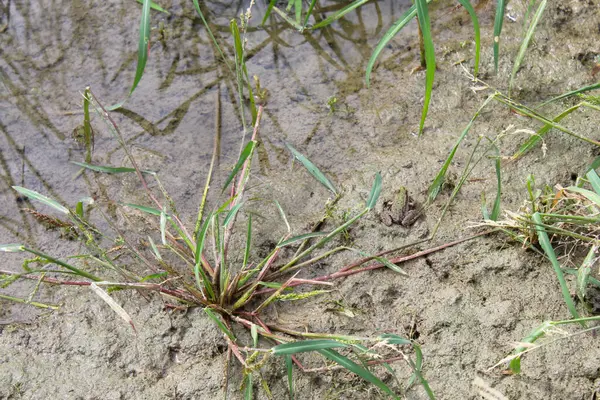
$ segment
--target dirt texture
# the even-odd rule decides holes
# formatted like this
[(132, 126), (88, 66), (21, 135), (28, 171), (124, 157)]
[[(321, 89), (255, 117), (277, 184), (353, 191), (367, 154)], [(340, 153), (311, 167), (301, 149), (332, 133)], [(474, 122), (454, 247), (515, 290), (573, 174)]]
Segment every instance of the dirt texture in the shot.
[[(433, 5), (430, 11), (438, 63), (431, 105), (423, 136), (417, 137), (425, 82), (424, 72), (410, 72), (420, 63), (415, 22), (387, 45), (373, 73), (371, 88), (364, 87), (364, 70), (377, 41), (408, 6), (391, 1), (370, 3), (335, 23), (330, 29), (300, 34), (275, 19), (258, 29), (266, 4), (256, 4), (247, 38), (249, 75), (257, 75), (269, 94), (260, 131), (261, 142), (248, 196), (262, 199), (243, 211), (258, 213), (252, 257), (267, 253), (286, 231), (270, 199), (279, 201), (296, 235), (321, 218), (330, 193), (290, 158), (285, 142), (307, 155), (344, 193), (326, 227), (333, 228), (347, 215), (362, 210), (377, 171), (383, 176), (383, 195), (388, 197), (404, 185), (417, 202), (425, 203), (428, 188), (463, 129), (493, 89), (472, 81), (473, 28), (466, 12), (449, 3)], [(484, 399), (474, 381), (477, 377), (509, 399), (580, 400), (600, 397), (600, 345), (598, 335), (582, 334), (547, 344), (523, 357), (521, 375), (506, 375), (505, 366), (491, 368), (543, 321), (570, 318), (555, 275), (548, 260), (495, 233), (401, 264), (408, 277), (383, 269), (339, 279), (330, 293), (305, 300), (274, 305), (266, 311), (269, 319), (290, 329), (371, 337), (390, 332), (416, 339), (424, 351), (423, 373), (438, 399)], [(0, 36), (0, 79), (5, 90), (0, 96), (0, 205), (0, 243), (25, 243), (60, 258), (79, 252), (81, 245), (43, 227), (20, 208), (33, 206), (9, 188), (14, 185), (24, 186), (71, 205), (87, 195), (102, 201), (145, 202), (136, 176), (80, 176), (71, 161), (82, 161), (84, 152), (72, 134), (82, 122), (80, 92), (88, 85), (106, 105), (125, 99), (134, 77), (140, 7), (136, 2), (66, 3), (41, 2), (33, 6), (9, 1), (0, 24), (8, 24)], [(87, 288), (42, 286), (33, 299), (62, 306), (54, 312), (0, 300), (0, 399), (212, 399), (222, 396), (227, 345), (221, 333), (202, 310), (175, 311), (165, 308), (166, 299), (129, 290), (111, 294), (133, 319), (136, 332)], [(234, 81), (214, 50), (191, 3), (166, 3), (170, 16), (153, 12), (150, 56), (142, 82), (122, 109), (112, 113), (142, 169), (156, 170), (189, 227), (193, 225), (213, 147), (216, 98), (220, 98), (222, 141), (216, 188), (223, 182), (236, 160), (242, 138), (241, 123), (233, 102), (237, 95)], [(600, 10), (592, 1), (557, 2), (549, 1), (510, 94), (516, 100), (533, 106), (561, 93), (596, 82)], [(459, 177), (479, 137), (503, 135), (498, 144), (502, 160), (502, 209), (517, 210), (527, 198), (525, 179), (532, 173), (538, 185), (570, 185), (599, 153), (597, 147), (555, 130), (525, 157), (512, 163), (508, 159), (540, 124), (494, 101), (483, 111), (457, 153), (449, 175)], [(442, 221), (433, 241), (412, 247), (411, 252), (454, 241), (480, 231), (482, 191), (490, 208), (496, 192), (494, 161), (485, 157), (475, 168)], [(433, 232), (453, 188), (450, 183), (423, 216), (410, 226), (385, 226), (374, 212), (364, 217), (348, 233), (345, 243), (371, 254), (426, 238)], [(514, 60), (521, 42), (525, 9), (521, 2), (510, 2), (501, 39), (499, 71), (494, 73), (492, 50), (493, 1), (476, 6), (482, 28), (481, 80), (506, 94)], [(384, 395), (354, 375), (339, 371), (295, 374), (296, 399), (384, 399)], [(97, 115), (94, 164), (127, 166), (123, 150)], [(229, 21), (248, 5), (212, 3), (204, 10), (224, 48), (230, 49)], [(580, 109), (560, 122), (576, 133), (600, 141), (598, 111)], [(273, 357), (260, 369), (276, 400), (288, 398), (284, 360)], [(135, 226), (135, 240), (151, 235), (158, 243), (161, 234), (139, 219), (114, 212), (119, 226)], [(337, 271), (356, 257), (346, 254), (325, 260), (301, 276), (307, 278)], [(0, 293), (27, 298), (36, 283), (16, 282)], [(21, 270), (21, 254), (1, 253), (0, 269)], [(229, 397), (240, 398), (241, 367), (233, 361)], [(543, 108), (542, 113), (551, 118), (575, 102), (569, 99)], [(409, 400), (428, 398), (418, 384), (401, 395)], [(394, 364), (403, 383), (411, 374), (402, 361)], [(309, 356), (303, 359), (309, 368), (323, 367), (323, 361)], [(374, 371), (393, 387), (394, 381), (382, 367)], [(255, 398), (268, 398), (257, 383)]]

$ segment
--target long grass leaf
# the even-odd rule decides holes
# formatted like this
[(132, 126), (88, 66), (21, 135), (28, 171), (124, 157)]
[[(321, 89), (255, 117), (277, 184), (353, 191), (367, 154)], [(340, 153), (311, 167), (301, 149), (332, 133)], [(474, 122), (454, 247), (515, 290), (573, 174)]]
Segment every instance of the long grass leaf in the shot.
[(91, 95), (90, 88), (86, 87), (83, 95), (84, 99), (83, 105), (84, 119), (83, 123), (84, 137), (85, 144), (86, 150), (85, 161), (89, 163), (91, 159), (94, 138), (93, 137), (93, 132), (91, 126), (89, 108), (91, 100)]
[(223, 227), (227, 227), (229, 224), (234, 218), (241, 207), (244, 203), (240, 202), (230, 209), (224, 220), (222, 224)]
[(353, 10), (361, 6), (371, 0), (356, 0), (351, 3), (335, 13), (310, 28), (311, 30), (318, 29), (324, 27), (341, 18), (348, 13)]
[(307, 11), (305, 18), (303, 22), (303, 28), (306, 28), (307, 24), (309, 19), (312, 14), (314, 7), (316, 3), (316, 0), (311, 0), (311, 2)]
[(296, 22), (299, 26), (301, 24), (302, 2), (302, 0), (295, 0), (294, 2), (295, 14)]
[(505, 0), (497, 0), (496, 11), (494, 25), (493, 51), (494, 55), (494, 64), (495, 72), (498, 73), (499, 49), (500, 37), (502, 29), (506, 3), (505, 5)]
[(12, 186), (13, 189), (29, 198), (33, 199), (53, 208), (58, 211), (65, 214), (69, 214), (69, 210), (65, 207), (56, 201), (39, 193), (32, 190), (28, 189), (18, 186)]
[(252, 373), (250, 372), (246, 374), (245, 379), (244, 386), (245, 384), (244, 395), (244, 400), (252, 400), (253, 398), (253, 384)]
[(333, 185), (325, 175), (306, 157), (295, 149), (290, 145), (286, 143), (286, 145), (295, 158), (298, 159), (314, 178), (322, 184), (334, 194), (337, 195), (337, 191)]
[[(532, 219), (536, 225), (536, 230), (540, 244), (546, 255), (550, 261), (553, 267), (561, 288), (564, 300), (573, 318), (580, 318), (572, 299), (559, 262), (556, 257), (555, 253), (545, 229), (542, 225), (542, 220), (538, 211), (532, 215)], [(585, 323), (581, 325), (585, 327)]]
[(281, 344), (276, 346), (271, 349), (274, 355), (291, 355), (304, 352), (308, 352), (326, 349), (347, 347), (347, 345), (338, 341), (326, 339), (318, 339), (316, 340), (309, 340), (299, 341)]
[(571, 91), (555, 97), (541, 104), (541, 106), (544, 106), (550, 103), (560, 100), (582, 93), (593, 90), (600, 89), (600, 82), (590, 85)]
[(477, 15), (474, 9), (468, 0), (458, 0), (461, 5), (466, 9), (470, 16), (474, 29), (475, 50), (474, 71), (474, 76), (478, 76), (480, 57), (480, 50), (481, 46), (480, 39), (480, 28)]
[(375, 206), (377, 202), (381, 192), (382, 184), (382, 179), (380, 174), (379, 171), (376, 175), (373, 185), (370, 192), (369, 197), (366, 204), (367, 209), (372, 210)]
[(445, 181), (446, 174), (451, 163), (460, 145), (467, 135), (471, 128), (475, 120), (480, 114), (483, 109), (496, 95), (490, 95), (479, 108), (459, 137), (437, 175), (428, 189), (428, 201), (429, 203), (433, 202), (441, 190), (442, 186)]
[(193, 4), (196, 11), (199, 15), (215, 47), (219, 53), (223, 61), (226, 65), (229, 71), (234, 74), (233, 70), (227, 58), (223, 52), (211, 30), (209, 25), (203, 14), (199, 5), (198, 0), (193, 0)]
[(573, 186), (571, 186), (565, 189), (568, 191), (575, 192), (581, 194), (596, 205), (600, 207), (600, 194), (596, 193), (596, 192), (581, 188)]
[(589, 251), (586, 257), (578, 269), (577, 274), (577, 288), (576, 292), (579, 299), (584, 304), (587, 292), (587, 287), (592, 270), (593, 264), (595, 263), (598, 249), (598, 247), (594, 245)]
[(354, 373), (377, 387), (385, 393), (391, 396), (395, 399), (399, 399), (399, 397), (383, 382), (368, 370), (355, 363), (347, 357), (340, 354), (333, 350), (327, 349), (317, 350), (322, 355), (346, 369)]
[(375, 63), (380, 54), (390, 41), (392, 39), (417, 15), (416, 6), (412, 5), (390, 28), (383, 36), (375, 47), (366, 67), (365, 81), (368, 88), (370, 85), (370, 77)]
[(324, 236), (328, 234), (327, 232), (312, 232), (304, 234), (292, 237), (277, 244), (277, 248), (281, 248), (297, 242), (316, 237), (319, 237)]
[(242, 266), (241, 271), (243, 271), (246, 269), (250, 255), (251, 246), (252, 240), (252, 214), (248, 214), (248, 219), (246, 237), (246, 242)]
[[(548, 133), (553, 127), (551, 124), (546, 124), (541, 128), (524, 143), (523, 143), (519, 149), (512, 157), (513, 160), (517, 159), (521, 157), (530, 150), (542, 139), (544, 135)], [(581, 103), (576, 105), (565, 110), (558, 115), (551, 120), (554, 124), (559, 122), (568, 115), (579, 108), (583, 104)]]
[(222, 192), (224, 192), (230, 183), (234, 178), (242, 167), (247, 158), (253, 154), (254, 149), (256, 145), (256, 141), (250, 141), (245, 147), (239, 157), (237, 162), (232, 171), (228, 177), (223, 187)]
[(513, 66), (509, 83), (509, 98), (517, 71), (518, 71), (525, 56), (526, 51), (533, 36), (538, 23), (544, 10), (546, 6), (547, 0), (542, 0), (539, 5), (537, 10), (531, 22), (524, 38), (522, 42), (518, 53)]
[(293, 363), (292, 356), (290, 355), (286, 355), (284, 356), (285, 360), (285, 363), (287, 372), (288, 392), (289, 390), (290, 399), (293, 400), (294, 398), (294, 394), (293, 373)]
[(600, 178), (594, 169), (590, 169), (586, 174), (586, 177), (590, 183), (590, 184), (595, 192), (599, 195), (600, 195)]
[(2, 294), (0, 294), (0, 299), (11, 301), (16, 303), (25, 304), (44, 309), (49, 309), (56, 310), (60, 309), (60, 305), (48, 304), (43, 303), (27, 300), (29, 299), (24, 299), (8, 295)]
[(125, 167), (116, 167), (100, 166), (94, 165), (87, 163), (71, 161), (71, 163), (81, 167), (87, 169), (97, 172), (112, 174), (127, 173), (133, 172), (137, 171), (133, 168)]
[(419, 126), (419, 135), (423, 134), (424, 125), (428, 111), (430, 102), (436, 68), (435, 51), (431, 33), (431, 26), (428, 13), (428, 6), (426, 0), (415, 0), (419, 25), (422, 33), (426, 64), (426, 78), (424, 102), (421, 119)]
[(230, 340), (235, 341), (235, 337), (233, 333), (231, 331), (224, 323), (220, 318), (212, 309), (208, 308), (202, 308), (205, 312), (210, 318), (219, 328)]
[(150, 18), (151, 0), (143, 0), (143, 4), (140, 22), (138, 46), (138, 54), (136, 71), (133, 83), (128, 95), (124, 100), (119, 103), (109, 107), (107, 107), (107, 110), (114, 110), (120, 108), (134, 92), (142, 78), (147, 61), (150, 44)]
[[(150, 7), (156, 11), (157, 11), (170, 15), (170, 13), (154, 2), (152, 1), (150, 1)], [(143, 0), (137, 0), (137, 2), (143, 5)]]
[(277, 1), (278, 0), (271, 0), (263, 18), (261, 22), (261, 26), (265, 26), (264, 25), (267, 19), (270, 15), (274, 6)]
[(501, 199), (502, 188), (501, 177), (501, 160), (498, 147), (494, 146), (496, 153), (495, 162), (495, 166), (497, 181), (497, 189), (496, 196), (490, 217), (491, 221), (497, 221), (500, 213)]

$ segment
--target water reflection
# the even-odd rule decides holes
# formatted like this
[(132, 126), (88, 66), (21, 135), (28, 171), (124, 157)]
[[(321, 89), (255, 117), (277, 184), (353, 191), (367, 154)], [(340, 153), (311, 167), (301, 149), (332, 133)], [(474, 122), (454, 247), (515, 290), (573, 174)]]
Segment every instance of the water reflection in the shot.
[[(140, 6), (135, 1), (108, 3), (8, 1), (2, 5), (0, 79), (3, 89), (0, 98), (0, 165), (2, 173), (0, 198), (3, 205), (0, 220), (0, 242), (35, 242), (30, 217), (19, 210), (24, 206), (10, 186), (21, 185), (46, 194), (70, 205), (87, 194), (85, 186), (73, 181), (78, 169), (67, 161), (82, 161), (83, 151), (72, 135), (82, 123), (80, 92), (89, 85), (104, 105), (118, 102), (127, 95), (135, 69)], [(123, 108), (113, 113), (129, 144), (145, 162), (145, 167), (160, 170), (161, 175), (177, 177), (169, 190), (180, 194), (190, 182), (201, 182), (210, 157), (214, 135), (215, 91), (220, 93), (222, 108), (221, 132), (224, 165), (231, 161), (239, 147), (241, 132), (236, 81), (209, 38), (191, 3), (162, 3), (171, 15), (153, 12), (150, 57), (141, 84)], [(246, 37), (249, 74), (258, 75), (262, 84), (270, 93), (263, 129), (265, 144), (261, 149), (261, 171), (266, 174), (271, 166), (287, 162), (287, 154), (282, 152), (282, 141), (293, 139), (308, 144), (320, 135), (341, 135), (332, 128), (331, 108), (327, 106), (328, 99), (335, 98), (336, 104), (352, 119), (351, 110), (346, 105), (346, 97), (362, 89), (365, 65), (378, 38), (406, 8), (392, 1), (370, 3), (342, 18), (332, 26), (313, 32), (297, 33), (276, 15), (270, 18), (262, 29), (258, 24), (267, 5), (258, 3)], [(229, 58), (233, 53), (229, 24), (247, 5), (242, 2), (212, 2), (201, 6), (218, 42)], [(99, 117), (92, 120), (97, 134), (94, 163), (120, 166), (124, 158), (117, 143), (110, 135)], [(316, 21), (346, 4), (318, 2), (315, 11)], [(195, 168), (178, 168), (182, 162), (196, 164)]]

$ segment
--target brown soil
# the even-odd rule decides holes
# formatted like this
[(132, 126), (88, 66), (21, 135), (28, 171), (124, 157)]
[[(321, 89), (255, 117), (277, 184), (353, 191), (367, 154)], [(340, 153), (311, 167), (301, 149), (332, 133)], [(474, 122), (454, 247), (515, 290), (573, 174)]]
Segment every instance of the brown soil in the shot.
[[(464, 71), (472, 71), (472, 27), (465, 11), (444, 3), (431, 10), (439, 67), (424, 135), (416, 137), (424, 88), (424, 72), (409, 73), (419, 60), (414, 24), (388, 44), (373, 75), (372, 88), (364, 88), (364, 68), (378, 39), (405, 9), (392, 2), (370, 3), (327, 30), (301, 34), (278, 25), (248, 33), (249, 70), (270, 93), (261, 128), (261, 146), (250, 195), (279, 200), (297, 234), (321, 216), (329, 193), (296, 164), (292, 169), (285, 141), (304, 153), (345, 192), (333, 217), (361, 209), (376, 172), (381, 171), (386, 194), (404, 184), (416, 199), (424, 202), (427, 189), (454, 143), (490, 90), (477, 90)], [(408, 278), (384, 269), (340, 280), (329, 295), (271, 307), (268, 315), (292, 329), (373, 337), (386, 331), (417, 338), (426, 357), (423, 371), (438, 399), (481, 399), (473, 382), (478, 376), (509, 399), (593, 399), (600, 394), (600, 347), (596, 336), (589, 334), (553, 342), (524, 357), (521, 376), (511, 376), (491, 367), (510, 352), (513, 344), (545, 321), (570, 318), (549, 261), (497, 235), (474, 240), (402, 265)], [(71, 134), (81, 122), (79, 93), (87, 85), (108, 105), (126, 97), (135, 71), (139, 6), (134, 2), (24, 4), (10, 1), (0, 23), (9, 25), (0, 36), (0, 75), (5, 91), (0, 97), (0, 162), (3, 178), (0, 182), (0, 243), (27, 243), (59, 257), (78, 252), (78, 243), (60, 239), (20, 211), (25, 204), (9, 187), (18, 184), (71, 204), (88, 195), (120, 201), (141, 202), (136, 177), (73, 178), (84, 153)], [(221, 396), (226, 343), (203, 311), (167, 312), (158, 296), (146, 300), (133, 291), (113, 294), (134, 320), (138, 335), (88, 289), (43, 287), (34, 299), (63, 306), (53, 313), (0, 301), (0, 399), (211, 399)], [(223, 64), (218, 61), (191, 4), (166, 4), (172, 16), (152, 12), (152, 46), (145, 76), (125, 108), (113, 114), (143, 168), (156, 171), (191, 226), (212, 152), (216, 91), (221, 96), (223, 137), (220, 176), (221, 182), (235, 161), (241, 138), (240, 121), (231, 102), (237, 94)], [(598, 47), (599, 10), (592, 2), (549, 2), (511, 93), (516, 100), (533, 105), (562, 92), (593, 83)], [(502, 208), (515, 211), (526, 198), (525, 178), (532, 173), (539, 185), (570, 184), (598, 154), (597, 148), (554, 130), (544, 140), (544, 152), (540, 146), (519, 161), (502, 163)], [(481, 218), (481, 192), (491, 204), (496, 188), (493, 161), (484, 159), (474, 171), (447, 214), (434, 241), (419, 250), (470, 235)], [(384, 226), (375, 214), (366, 216), (349, 232), (353, 246), (372, 253), (400, 246), (428, 236), (450, 194), (448, 189), (413, 227)], [(452, 175), (460, 174), (479, 135), (493, 137), (507, 131), (499, 145), (502, 156), (510, 156), (528, 136), (519, 129), (537, 130), (540, 125), (493, 102), (477, 121), (451, 168)], [(522, 5), (510, 2), (507, 13), (518, 22), (504, 21), (499, 74), (493, 74), (491, 43), (494, 5), (483, 3), (479, 9), (483, 40), (481, 79), (505, 92), (522, 36)], [(359, 399), (384, 398), (375, 389), (350, 374), (341, 372), (295, 374), (297, 399)], [(124, 156), (100, 118), (96, 117), (95, 164), (125, 165)], [(284, 231), (275, 208), (258, 203), (250, 207), (267, 217), (257, 224), (257, 252), (277, 240)], [(598, 140), (598, 112), (580, 111), (562, 121), (571, 130)], [(286, 379), (282, 360), (272, 359), (262, 370), (276, 400), (287, 398)], [(211, 4), (211, 19), (220, 42), (229, 44), (228, 21), (239, 13), (235, 6)], [(331, 258), (306, 275), (334, 272), (352, 257)], [(1, 292), (27, 298), (33, 286), (17, 282)], [(22, 258), (17, 254), (2, 254), (2, 268), (19, 269)], [(329, 311), (334, 300), (353, 310), (353, 317)], [(543, 108), (544, 115), (556, 116), (569, 102)], [(404, 395), (411, 400), (427, 398), (418, 385)], [(240, 398), (238, 379), (230, 384), (230, 398)], [(265, 6), (254, 8), (254, 27)], [(326, 106), (332, 95), (337, 98), (334, 111)], [(403, 365), (398, 364), (400, 378), (409, 377)], [(264, 392), (256, 388), (256, 398), (265, 398)]]

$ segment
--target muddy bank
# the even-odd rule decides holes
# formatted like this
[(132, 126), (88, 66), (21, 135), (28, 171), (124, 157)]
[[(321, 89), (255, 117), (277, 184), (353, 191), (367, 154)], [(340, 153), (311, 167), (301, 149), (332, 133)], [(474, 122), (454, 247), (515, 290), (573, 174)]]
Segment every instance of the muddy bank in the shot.
[[(381, 170), (386, 194), (404, 185), (419, 202), (463, 128), (490, 92), (474, 90), (458, 61), (471, 65), (472, 44), (460, 45), (472, 37), (472, 28), (464, 12), (441, 6), (433, 11), (439, 67), (425, 136), (416, 138), (424, 83), (423, 72), (409, 73), (418, 62), (414, 29), (390, 43), (373, 77), (373, 88), (363, 88), (363, 70), (377, 39), (403, 10), (395, 4), (371, 3), (333, 27), (333, 31), (302, 35), (277, 26), (248, 35), (253, 54), (247, 67), (271, 93), (261, 128), (262, 147), (250, 195), (280, 201), (296, 234), (320, 217), (329, 194), (299, 167), (291, 168), (285, 140), (310, 157), (345, 192), (334, 215), (360, 210), (376, 172)], [(425, 358), (424, 373), (439, 399), (479, 398), (471, 383), (477, 375), (511, 399), (592, 399), (600, 384), (598, 338), (588, 334), (550, 344), (524, 357), (522, 376), (505, 376), (500, 369), (488, 370), (511, 350), (511, 343), (520, 339), (545, 320), (569, 317), (549, 262), (496, 235), (472, 241), (403, 265), (408, 277), (381, 270), (339, 281), (333, 292), (317, 298), (274, 306), (268, 316), (289, 328), (372, 337), (386, 331), (414, 337), (421, 343)], [(81, 5), (55, 8), (47, 19), (40, 10), (12, 3), (7, 31), (2, 34), (1, 79), (7, 90), (1, 99), (1, 139), (3, 176), (0, 197), (3, 207), (0, 243), (25, 242), (60, 256), (78, 251), (78, 243), (60, 241), (18, 210), (23, 206), (8, 187), (17, 184), (45, 193), (70, 204), (104, 187), (108, 198), (120, 200), (138, 199), (136, 178), (73, 179), (78, 169), (67, 161), (81, 161), (82, 150), (70, 136), (83, 117), (66, 113), (80, 108), (79, 91), (88, 84), (107, 104), (125, 97), (134, 72), (138, 6), (133, 3), (110, 3), (87, 10)], [(135, 292), (113, 294), (137, 324), (138, 335), (93, 294), (85, 289), (43, 288), (38, 299), (63, 305), (57, 312), (36, 312), (2, 301), (0, 345), (0, 398), (207, 399), (220, 395), (226, 346), (217, 330), (201, 311), (169, 312), (160, 298), (141, 299)], [(221, 95), (224, 140), (220, 179), (224, 179), (239, 150), (240, 124), (231, 100), (235, 93), (215, 55), (205, 49), (210, 45), (190, 5), (164, 4), (174, 16), (153, 15), (156, 33), (146, 76), (124, 110), (113, 114), (143, 167), (157, 171), (188, 223), (192, 223), (212, 148), (216, 91)], [(516, 82), (514, 98), (534, 104), (553, 95), (594, 82), (588, 55), (599, 51), (591, 32), (597, 32), (598, 12), (595, 6), (578, 2), (565, 6), (550, 2)], [(524, 201), (526, 175), (535, 174), (538, 183), (570, 185), (573, 174), (581, 173), (598, 151), (569, 136), (553, 132), (544, 139), (545, 155), (539, 147), (517, 163), (502, 162), (503, 208), (514, 210)], [(496, 189), (493, 163), (485, 160), (475, 171), (442, 224), (433, 246), (471, 234), (470, 224), (481, 220), (480, 192), (492, 199)], [(353, 246), (371, 252), (397, 247), (428, 235), (433, 228), (449, 195), (446, 190), (426, 215), (409, 228), (384, 226), (375, 214), (366, 216), (350, 233)], [(373, 388), (347, 373), (304, 374), (295, 373), (298, 399), (366, 399), (380, 396)], [(500, 73), (494, 76), (490, 44), (493, 10), (483, 4), (479, 10), (485, 34), (481, 79), (505, 92), (523, 28), (506, 20)], [(460, 174), (477, 137), (540, 127), (496, 103), (483, 113), (451, 171)], [(121, 165), (125, 157), (98, 118), (95, 163)], [(598, 113), (583, 110), (563, 120), (571, 130), (597, 138)], [(286, 398), (286, 380), (282, 362), (273, 358), (263, 371), (276, 399)], [(257, 250), (280, 238), (280, 223), (267, 218), (257, 224)], [(240, 11), (215, 4), (211, 21), (222, 28)], [(334, 272), (352, 258), (348, 256), (325, 261), (307, 275)], [(501, 143), (501, 155), (511, 155), (524, 139), (524, 134), (506, 134)], [(21, 258), (2, 253), (2, 263), (18, 270)], [(353, 316), (332, 312), (332, 302), (343, 304)], [(405, 395), (412, 400), (426, 397), (418, 386)], [(566, 104), (557, 104), (544, 112), (551, 117), (559, 113)], [(509, 13), (519, 21), (524, 11), (513, 4)], [(162, 20), (167, 40), (163, 46), (157, 33)], [(275, 210), (257, 204), (263, 215), (274, 216)], [(400, 378), (410, 376), (402, 364), (397, 364)], [(231, 383), (232, 398), (237, 398), (238, 381)], [(216, 29), (224, 42), (230, 38), (226, 30)], [(334, 111), (326, 104), (333, 96), (337, 99)], [(10, 286), (11, 295), (25, 289)], [(110, 30), (105, 25), (106, 19), (115, 22)]]

